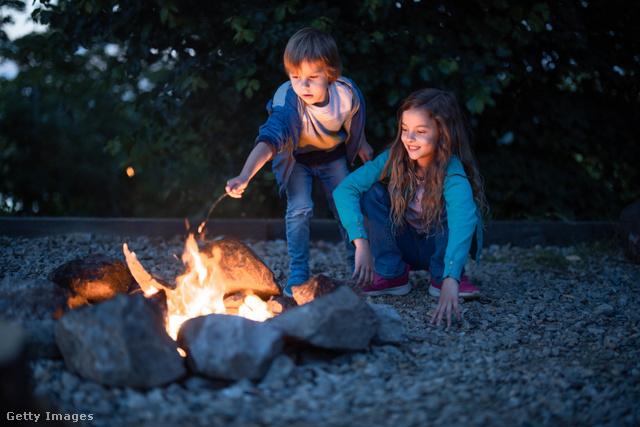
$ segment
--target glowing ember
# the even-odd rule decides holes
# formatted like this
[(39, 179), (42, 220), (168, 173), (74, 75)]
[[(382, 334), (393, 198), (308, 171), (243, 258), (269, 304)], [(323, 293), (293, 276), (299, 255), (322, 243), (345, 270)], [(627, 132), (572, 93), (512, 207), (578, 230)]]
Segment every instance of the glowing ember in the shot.
[[(226, 313), (226, 308), (224, 304), (225, 287), (225, 281), (220, 269), (221, 252), (220, 248), (214, 248), (211, 255), (200, 253), (195, 237), (191, 234), (188, 238), (182, 260), (186, 267), (186, 273), (176, 278), (177, 286), (174, 290), (165, 289), (168, 310), (167, 333), (176, 340), (179, 327), (187, 320), (194, 317), (216, 313)], [(251, 295), (245, 297), (243, 303), (238, 310), (239, 315), (255, 321), (263, 321), (273, 316), (268, 309), (266, 303), (257, 296)], [(146, 295), (152, 295), (159, 291), (152, 284), (154, 279), (139, 263), (134, 253), (129, 251), (125, 243), (123, 249), (130, 269)]]

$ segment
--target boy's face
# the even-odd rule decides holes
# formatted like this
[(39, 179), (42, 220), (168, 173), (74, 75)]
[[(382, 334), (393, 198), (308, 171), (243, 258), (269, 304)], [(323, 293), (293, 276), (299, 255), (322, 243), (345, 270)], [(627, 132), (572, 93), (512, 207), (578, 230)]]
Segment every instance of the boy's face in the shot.
[(327, 74), (320, 63), (310, 63), (304, 60), (301, 64), (299, 69), (289, 73), (290, 80), (295, 93), (309, 105), (324, 106), (329, 101), (328, 92), (329, 83)]

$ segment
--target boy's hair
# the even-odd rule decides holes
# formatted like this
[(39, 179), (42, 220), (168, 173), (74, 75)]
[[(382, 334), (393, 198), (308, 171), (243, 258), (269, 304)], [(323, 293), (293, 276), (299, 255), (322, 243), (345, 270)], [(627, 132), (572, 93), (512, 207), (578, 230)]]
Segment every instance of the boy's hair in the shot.
[(288, 74), (297, 72), (304, 60), (311, 64), (317, 63), (321, 64), (327, 76), (329, 84), (336, 81), (341, 72), (341, 68), (339, 52), (335, 41), (331, 35), (324, 31), (319, 29), (309, 27), (298, 31), (290, 38), (285, 49), (284, 56), (284, 64), (285, 70)]
[(421, 217), (424, 229), (420, 231), (426, 232), (440, 221), (444, 206), (443, 192), (447, 166), (452, 155), (456, 155), (462, 164), (472, 189), (474, 200), (482, 213), (487, 209), (482, 176), (480, 175), (472, 148), (467, 123), (455, 96), (452, 92), (435, 89), (422, 89), (411, 94), (401, 105), (397, 113), (398, 125), (398, 132), (390, 148), (390, 156), (382, 174), (389, 177), (389, 191), (391, 198), (391, 220), (395, 230), (402, 229), (404, 214), (408, 203), (414, 195), (417, 175), (415, 161), (411, 160), (402, 142), (402, 116), (406, 110), (421, 109), (436, 123), (440, 136), (423, 184), (424, 196), (421, 200)]

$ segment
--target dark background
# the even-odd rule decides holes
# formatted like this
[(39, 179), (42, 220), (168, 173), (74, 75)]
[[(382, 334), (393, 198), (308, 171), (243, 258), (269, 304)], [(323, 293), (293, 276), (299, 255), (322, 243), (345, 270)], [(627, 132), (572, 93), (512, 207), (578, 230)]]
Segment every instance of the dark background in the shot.
[[(445, 1), (238, 1), (150, 0), (129, 2), (103, 0), (61, 1), (35, 1), (34, 19), (49, 29), (10, 41), (0, 27), (0, 57), (18, 64), (20, 73), (13, 79), (0, 78), (0, 216), (190, 217), (206, 214), (210, 205), (223, 191), (226, 180), (238, 174), (266, 117), (265, 104), (285, 78), (281, 59), (287, 39), (298, 29), (311, 25), (331, 32), (340, 47), (345, 76), (352, 78), (364, 93), (367, 110), (366, 137), (377, 152), (389, 142), (396, 130), (395, 115), (399, 102), (411, 92), (424, 86), (453, 90), (466, 111), (474, 132), (475, 147), (490, 206), (489, 219), (616, 220), (623, 207), (640, 198), (638, 118), (640, 110), (638, 5), (624, 1), (531, 1), (511, 2), (495, 0)], [(213, 216), (220, 218), (282, 218), (285, 200), (279, 198), (269, 163), (251, 182), (242, 200), (223, 199)], [(6, 24), (6, 10), (24, 8), (24, 1), (0, 1), (0, 11)], [(321, 205), (316, 217), (327, 216)], [(132, 178), (126, 174), (129, 167), (136, 171)]]

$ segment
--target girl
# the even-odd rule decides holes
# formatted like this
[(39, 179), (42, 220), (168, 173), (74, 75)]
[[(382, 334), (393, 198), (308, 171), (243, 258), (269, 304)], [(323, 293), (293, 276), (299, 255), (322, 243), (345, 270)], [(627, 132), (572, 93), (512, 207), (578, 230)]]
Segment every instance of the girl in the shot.
[(340, 219), (356, 249), (353, 278), (370, 295), (392, 294), (403, 295), (409, 292), (408, 273), (410, 269), (429, 269), (431, 277), (430, 294), (440, 298), (430, 322), (440, 324), (445, 313), (450, 326), (452, 311), (461, 319), (457, 297), (477, 297), (479, 292), (462, 273), (470, 251), (474, 259), (478, 261), (482, 244), (482, 211), (486, 206), (482, 182), (471, 147), (460, 107), (453, 93), (434, 89), (424, 89), (413, 93), (403, 102), (398, 111), (399, 130), (388, 150), (350, 174), (333, 193)]

